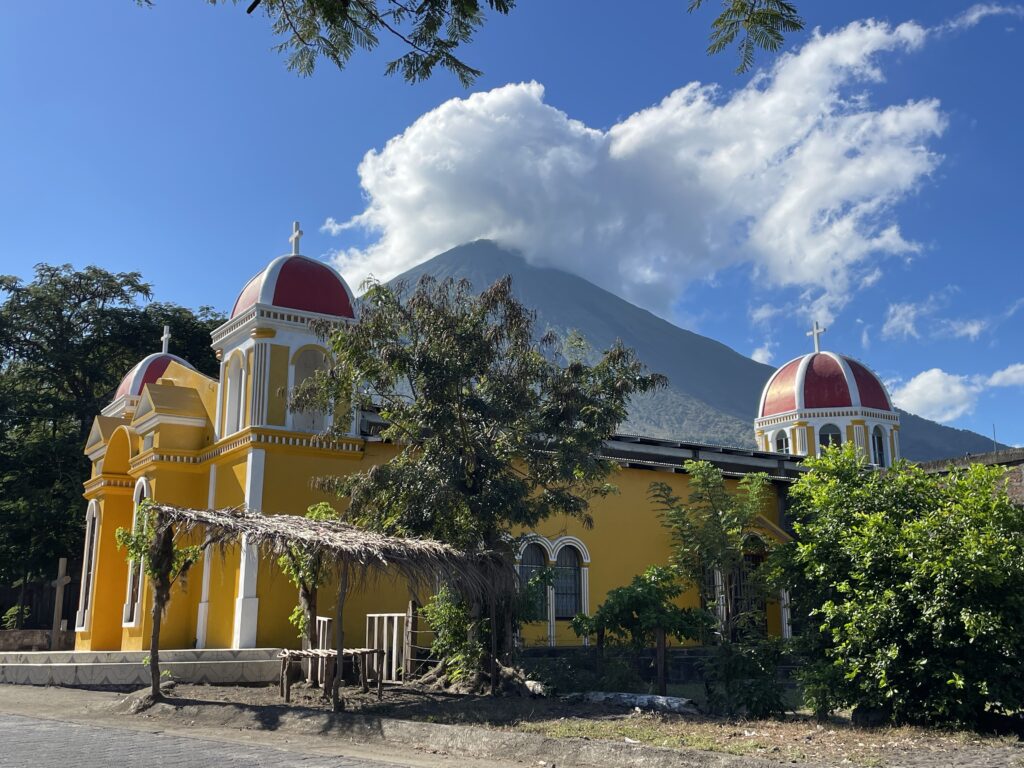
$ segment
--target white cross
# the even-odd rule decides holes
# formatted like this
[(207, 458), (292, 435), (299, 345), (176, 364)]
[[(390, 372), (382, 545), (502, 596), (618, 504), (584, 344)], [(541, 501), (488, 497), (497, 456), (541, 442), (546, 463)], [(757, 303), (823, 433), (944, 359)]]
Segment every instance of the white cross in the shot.
[(820, 353), (820, 341), (819, 339), (820, 335), (827, 331), (827, 328), (821, 327), (816, 319), (815, 321), (812, 330), (806, 333), (805, 335), (813, 337), (814, 341), (815, 353)]
[(295, 221), (293, 224), (293, 232), (289, 239), (292, 244), (292, 255), (300, 255), (299, 249), (300, 239), (304, 233), (300, 228), (299, 222)]
[(161, 339), (162, 343), (162, 353), (167, 354), (169, 351), (169, 343), (171, 338), (169, 325), (165, 325)]

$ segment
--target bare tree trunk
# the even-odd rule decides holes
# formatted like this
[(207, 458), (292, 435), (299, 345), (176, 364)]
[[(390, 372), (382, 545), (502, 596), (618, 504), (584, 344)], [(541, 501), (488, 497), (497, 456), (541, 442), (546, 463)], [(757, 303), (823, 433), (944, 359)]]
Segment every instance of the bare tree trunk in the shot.
[(154, 700), (162, 699), (160, 687), (159, 646), (162, 617), (169, 599), (171, 583), (171, 571), (174, 559), (173, 532), (169, 526), (163, 527), (160, 521), (155, 523), (157, 527), (149, 554), (150, 568), (154, 574), (152, 580), (153, 596), (150, 653), (151, 693)]
[[(335, 621), (336, 637), (336, 649), (337, 653), (332, 690), (332, 702), (334, 712), (344, 711), (344, 702), (340, 692), (343, 681), (342, 676), (343, 671), (344, 649), (344, 607), (348, 586), (348, 567), (347, 564), (341, 566), (340, 572)], [(378, 674), (383, 673), (379, 669)]]
[(151, 679), (151, 696), (155, 701), (163, 697), (160, 688), (159, 644), (163, 607), (162, 603), (158, 598), (158, 591), (154, 588), (154, 597), (152, 607), (152, 624), (149, 660)]
[[(316, 648), (318, 640), (316, 623), (317, 603), (317, 591), (315, 587), (311, 588), (300, 580), (299, 589), (299, 603), (306, 619), (305, 631), (307, 644), (310, 649)], [(309, 661), (309, 670), (308, 681), (311, 687), (318, 687), (320, 683), (319, 678), (319, 661), (312, 657)]]
[(663, 696), (667, 695), (667, 671), (666, 648), (666, 632), (662, 627), (655, 630), (656, 638), (656, 664), (657, 686), (657, 694)]

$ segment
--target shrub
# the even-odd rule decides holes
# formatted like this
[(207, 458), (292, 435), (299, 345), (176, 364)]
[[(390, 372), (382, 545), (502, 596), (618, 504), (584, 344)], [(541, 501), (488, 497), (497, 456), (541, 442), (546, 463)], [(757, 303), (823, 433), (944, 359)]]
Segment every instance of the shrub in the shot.
[(977, 726), (988, 713), (1009, 713), (1024, 708), (1024, 678), (1019, 671), (1024, 654), (1024, 510), (1008, 499), (1003, 470), (979, 465), (952, 470), (945, 476), (930, 475), (904, 462), (883, 473), (871, 470), (851, 446), (808, 461), (811, 470), (791, 489), (797, 541), (780, 552), (778, 559), (792, 589), (795, 615), (803, 612), (810, 617), (800, 649), (808, 661), (800, 674), (812, 706), (821, 714), (841, 705), (879, 711), (895, 722)]

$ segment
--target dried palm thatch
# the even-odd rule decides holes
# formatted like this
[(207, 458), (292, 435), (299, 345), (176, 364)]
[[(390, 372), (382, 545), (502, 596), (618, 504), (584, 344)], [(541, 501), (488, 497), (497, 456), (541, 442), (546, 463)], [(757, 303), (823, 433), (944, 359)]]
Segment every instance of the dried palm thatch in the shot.
[(172, 526), (177, 536), (202, 529), (206, 543), (223, 546), (242, 539), (267, 554), (281, 555), (294, 548), (318, 556), (346, 572), (350, 587), (382, 576), (405, 579), (412, 587), (426, 586), (432, 589), (441, 581), (448, 583), (470, 599), (486, 599), (511, 593), (515, 588), (516, 576), (508, 557), (496, 551), (465, 552), (434, 540), (387, 536), (364, 530), (340, 521), (318, 521), (295, 515), (266, 515), (238, 508), (218, 510), (197, 510), (152, 502), (149, 509), (156, 514), (157, 524)]

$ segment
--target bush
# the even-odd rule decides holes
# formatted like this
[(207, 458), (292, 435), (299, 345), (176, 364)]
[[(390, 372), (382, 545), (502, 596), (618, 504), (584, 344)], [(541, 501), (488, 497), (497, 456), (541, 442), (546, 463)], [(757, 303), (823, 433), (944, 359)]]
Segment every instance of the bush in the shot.
[(448, 680), (453, 683), (469, 679), (479, 672), (484, 652), (481, 633), (471, 633), (472, 619), (468, 606), (456, 593), (446, 586), (442, 586), (422, 609), (422, 614), (435, 634), (430, 651), (434, 657), (446, 660)]
[(786, 711), (781, 688), (777, 679), (777, 673), (783, 650), (783, 642), (776, 638), (751, 637), (737, 642), (725, 642), (714, 647), (710, 656), (699, 663), (705, 680), (705, 688), (708, 709), (713, 713), (731, 716), (741, 715), (755, 719), (780, 716)]
[(794, 614), (810, 616), (800, 647), (807, 661), (800, 675), (810, 703), (820, 715), (841, 705), (882, 713), (893, 722), (977, 726), (990, 713), (1009, 713), (1024, 708), (1024, 677), (1019, 666), (1024, 656), (1024, 510), (1007, 497), (1002, 469), (976, 465), (937, 477), (903, 462), (884, 472), (872, 471), (850, 446), (807, 461), (811, 470), (790, 490), (797, 540), (777, 557), (792, 589)]

